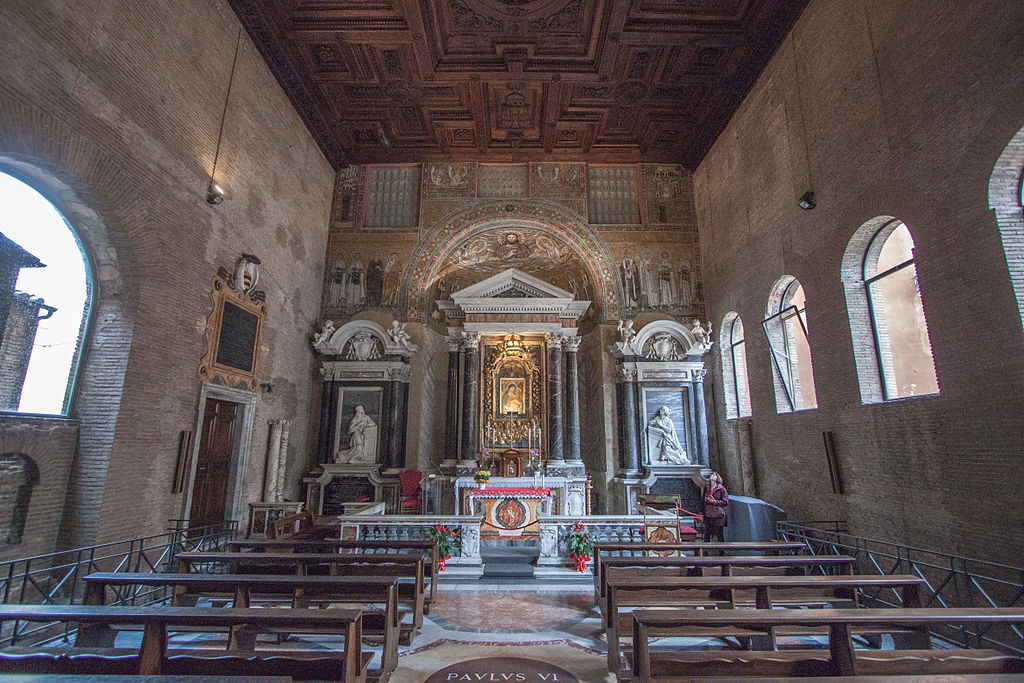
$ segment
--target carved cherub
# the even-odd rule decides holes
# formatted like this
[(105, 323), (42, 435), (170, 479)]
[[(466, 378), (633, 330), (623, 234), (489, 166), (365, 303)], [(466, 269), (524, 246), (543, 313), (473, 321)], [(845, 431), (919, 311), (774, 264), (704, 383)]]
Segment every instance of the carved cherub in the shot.
[(633, 321), (629, 320), (620, 320), (618, 324), (617, 330), (621, 336), (620, 341), (621, 345), (627, 345), (631, 343), (636, 336), (636, 332), (633, 328)]
[(411, 337), (406, 330), (406, 324), (397, 320), (392, 322), (391, 328), (387, 332), (389, 336), (396, 345), (407, 347), (410, 345)]
[(335, 331), (335, 327), (332, 320), (326, 320), (323, 324), (321, 330), (313, 335), (313, 345), (318, 346), (328, 341)]
[(711, 337), (711, 324), (709, 321), (707, 329), (704, 329), (699, 319), (694, 319), (691, 333), (695, 341), (696, 345), (705, 349), (709, 349), (713, 343)]

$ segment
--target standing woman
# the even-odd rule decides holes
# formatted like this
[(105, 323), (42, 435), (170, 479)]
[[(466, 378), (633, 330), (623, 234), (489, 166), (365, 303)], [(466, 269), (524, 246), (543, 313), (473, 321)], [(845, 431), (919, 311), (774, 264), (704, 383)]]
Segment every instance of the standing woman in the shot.
[(709, 485), (704, 500), (704, 533), (703, 538), (704, 542), (710, 542), (713, 536), (719, 542), (724, 542), (723, 528), (727, 526), (728, 492), (722, 484), (721, 476), (716, 472), (712, 472), (709, 479)]

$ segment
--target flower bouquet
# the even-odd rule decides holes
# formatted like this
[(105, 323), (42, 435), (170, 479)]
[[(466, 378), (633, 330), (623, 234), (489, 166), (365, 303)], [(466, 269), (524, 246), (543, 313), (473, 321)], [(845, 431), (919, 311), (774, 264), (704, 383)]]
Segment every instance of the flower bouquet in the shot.
[(490, 471), (485, 466), (481, 466), (474, 474), (474, 479), (478, 485), (485, 486), (489, 482), (491, 475)]
[(589, 531), (585, 531), (582, 522), (578, 521), (574, 523), (571, 531), (566, 535), (566, 543), (570, 553), (570, 558), (574, 561), (577, 572), (585, 572), (587, 568), (587, 562), (591, 560), (590, 554), (594, 551), (594, 545), (591, 539), (591, 535)]
[(451, 557), (452, 553), (460, 549), (460, 544), (456, 539), (456, 533), (440, 523), (429, 530), (429, 537), (436, 545), (438, 556), (438, 571), (445, 571), (445, 561)]

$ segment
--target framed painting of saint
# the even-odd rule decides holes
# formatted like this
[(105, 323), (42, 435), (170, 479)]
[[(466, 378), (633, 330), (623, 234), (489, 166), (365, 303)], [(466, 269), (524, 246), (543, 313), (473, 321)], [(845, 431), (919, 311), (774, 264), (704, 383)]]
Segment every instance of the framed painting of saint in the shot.
[(498, 405), (499, 413), (506, 415), (522, 415), (526, 413), (526, 383), (525, 378), (513, 378), (503, 377), (499, 379), (499, 400)]

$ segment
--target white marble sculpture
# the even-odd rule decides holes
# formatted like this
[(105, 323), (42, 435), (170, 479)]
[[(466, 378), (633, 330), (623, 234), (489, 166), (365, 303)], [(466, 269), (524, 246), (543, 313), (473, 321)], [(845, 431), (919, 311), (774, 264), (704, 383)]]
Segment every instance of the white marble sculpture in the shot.
[(358, 331), (349, 342), (344, 356), (346, 360), (356, 360), (360, 361), (375, 360), (380, 359), (382, 354), (379, 340), (372, 334), (368, 331)]
[(708, 352), (711, 348), (713, 344), (711, 337), (711, 323), (708, 322), (706, 330), (702, 325), (699, 319), (694, 319), (690, 333), (694, 340), (693, 346), (687, 350), (687, 355), (702, 355)]
[(398, 346), (405, 348), (411, 347), (411, 337), (406, 330), (406, 323), (396, 320), (392, 322), (391, 328), (387, 332), (393, 343)]
[(664, 332), (654, 336), (649, 345), (648, 355), (663, 361), (680, 360), (680, 346), (670, 333)]
[(684, 450), (678, 438), (673, 421), (671, 420), (667, 406), (662, 406), (656, 413), (647, 426), (649, 438), (649, 457), (651, 464), (661, 463), (672, 464), (690, 464)]
[(313, 335), (313, 339), (312, 342), (314, 347), (318, 347), (328, 341), (335, 331), (335, 327), (332, 320), (326, 320), (323, 324), (321, 330)]
[(348, 433), (350, 437), (349, 448), (336, 454), (334, 462), (347, 464), (362, 463), (373, 463), (375, 459), (375, 450), (377, 426), (366, 413), (363, 405), (355, 405), (354, 412), (348, 427)]

